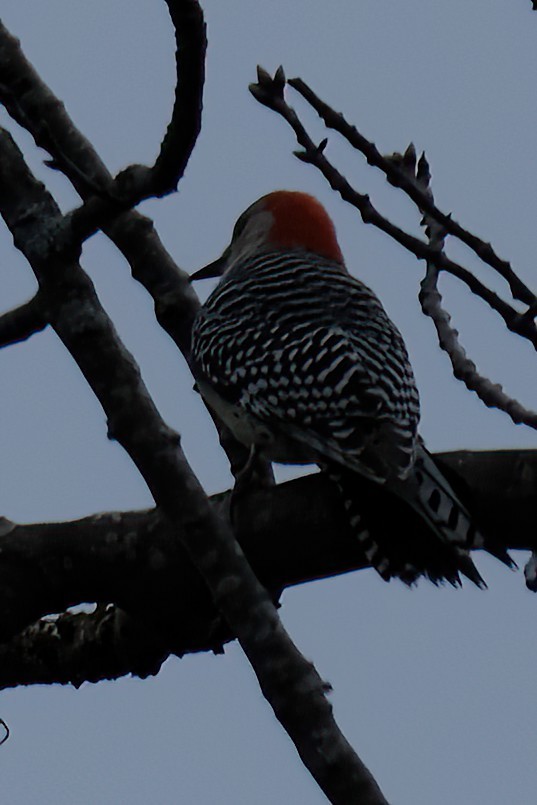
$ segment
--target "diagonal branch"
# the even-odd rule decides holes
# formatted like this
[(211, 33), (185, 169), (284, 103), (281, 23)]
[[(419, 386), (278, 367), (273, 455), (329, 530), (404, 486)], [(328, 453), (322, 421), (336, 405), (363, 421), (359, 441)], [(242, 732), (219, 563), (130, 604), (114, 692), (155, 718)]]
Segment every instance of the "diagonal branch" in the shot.
[(10, 33), (0, 20), (0, 100), (11, 117), (21, 126), (29, 131), (38, 146), (47, 151), (52, 156), (55, 166), (67, 175), (80, 195), (91, 191), (88, 186), (104, 188), (111, 180), (111, 175), (97, 154), (81, 134), (67, 114), (63, 103), (54, 95), (22, 53), (19, 40)]
[(259, 102), (277, 112), (290, 126), (294, 131), (297, 141), (303, 150), (294, 154), (301, 160), (318, 168), (331, 186), (344, 200), (356, 207), (365, 223), (372, 224), (385, 233), (419, 259), (428, 262), (432, 262), (440, 269), (447, 271), (466, 284), (473, 293), (478, 296), (500, 315), (508, 329), (527, 339), (537, 350), (537, 328), (533, 316), (520, 313), (477, 279), (471, 272), (418, 238), (414, 237), (382, 216), (373, 205), (368, 195), (360, 193), (353, 188), (347, 180), (329, 161), (324, 155), (326, 140), (319, 145), (315, 145), (296, 113), (286, 102), (283, 95), (285, 84), (285, 77), (281, 68), (277, 72), (274, 79), (265, 71), (258, 67), (258, 83), (250, 85), (250, 91)]
[[(113, 178), (91, 144), (76, 127), (62, 104), (40, 77), (25, 57), (16, 38), (12, 36), (0, 22), (0, 99), (12, 117), (32, 135), (37, 145), (50, 153), (55, 167), (63, 172), (83, 199), (89, 199), (101, 188), (107, 187)], [(164, 247), (150, 219), (135, 211), (127, 210), (102, 229), (111, 240), (130, 264), (133, 278), (142, 284), (154, 300), (157, 320), (181, 351), (186, 361), (190, 364), (190, 336), (192, 324), (199, 307), (199, 302), (186, 273), (181, 270)], [(248, 453), (221, 424), (215, 422), (219, 435), (221, 444), (228, 457), (234, 475), (244, 464)], [(201, 94), (199, 104), (193, 98), (193, 89), (185, 89), (183, 102), (176, 100), (177, 114), (197, 114), (196, 109), (201, 107)], [(187, 64), (181, 71), (181, 82), (200, 69), (196, 64), (196, 55), (191, 46), (185, 46), (189, 53)], [(183, 121), (181, 130), (196, 130), (197, 123)], [(188, 160), (189, 150), (177, 154), (177, 159)], [(198, 22), (197, 36), (201, 38), (203, 25)], [(178, 82), (176, 96), (182, 97)]]
[[(324, 156), (325, 141), (316, 147), (293, 110), (284, 100), (285, 78), (281, 67), (273, 79), (263, 70), (258, 70), (259, 84), (251, 86), (251, 91), (258, 101), (279, 113), (290, 125), (304, 151), (297, 154), (302, 160), (318, 167), (334, 189), (359, 209), (365, 223), (373, 223), (427, 263), (427, 274), (421, 285), (420, 300), (423, 312), (433, 319), (441, 346), (449, 355), (455, 375), (489, 407), (496, 407), (507, 413), (515, 423), (537, 428), (537, 414), (504, 393), (502, 387), (481, 376), (458, 341), (458, 334), (450, 324), (450, 317), (441, 305), (442, 299), (437, 287), (439, 272), (443, 268), (466, 282), (467, 286), (501, 315), (509, 329), (528, 338), (537, 349), (537, 331), (534, 320), (537, 309), (537, 299), (519, 279), (507, 261), (502, 261), (490, 246), (464, 229), (436, 207), (430, 187), (429, 168), (424, 156), (417, 166), (414, 147), (410, 146), (404, 155), (395, 154), (391, 157), (383, 157), (375, 146), (325, 103), (299, 78), (287, 82), (300, 93), (320, 115), (327, 126), (336, 130), (365, 155), (369, 163), (381, 169), (391, 183), (404, 189), (423, 215), (429, 243), (424, 244), (391, 224), (373, 208), (368, 196), (358, 193)], [(528, 311), (522, 315), (484, 286), (465, 269), (447, 258), (443, 250), (445, 236), (455, 234), (507, 280), (514, 298), (524, 301), (528, 306)]]
[(361, 134), (354, 125), (349, 124), (341, 113), (338, 113), (318, 97), (312, 89), (300, 78), (289, 79), (287, 83), (301, 95), (319, 115), (327, 127), (340, 133), (351, 145), (365, 156), (368, 163), (380, 169), (391, 184), (403, 190), (416, 205), (420, 211), (435, 219), (444, 229), (446, 233), (456, 237), (467, 245), (480, 259), (498, 272), (508, 283), (513, 297), (532, 307), (537, 307), (537, 297), (522, 281), (514, 271), (509, 262), (499, 257), (494, 250), (491, 244), (487, 243), (459, 224), (450, 215), (443, 212), (435, 205), (434, 201), (417, 183), (412, 181), (403, 167), (395, 161), (382, 155), (374, 144)]
[(4, 131), (0, 136), (0, 212), (14, 237), (14, 242), (31, 264), (43, 294), (47, 318), (77, 363), (107, 415), (110, 436), (123, 446), (144, 478), (156, 502), (207, 583), (216, 605), (239, 641), (256, 674), (262, 690), (276, 716), (290, 736), (307, 768), (331, 801), (343, 805), (353, 800), (379, 805), (386, 802), (375, 781), (338, 728), (326, 695), (328, 689), (315, 669), (298, 651), (282, 626), (273, 603), (251, 569), (226, 523), (215, 513), (180, 449), (178, 437), (161, 419), (141, 379), (137, 365), (120, 342), (87, 277), (78, 264), (73, 242), (51, 237), (51, 232), (65, 233), (60, 212), (52, 198), (32, 176), (12, 138)]
[[(76, 188), (87, 197), (84, 204), (64, 218), (60, 224), (64, 234), (57, 233), (56, 240), (58, 247), (68, 248), (73, 238), (81, 242), (148, 197), (164, 196), (176, 189), (178, 182), (183, 174), (200, 130), (206, 42), (204, 16), (197, 0), (166, 0), (175, 29), (177, 48), (176, 57), (177, 79), (173, 114), (154, 166), (131, 165), (112, 179), (101, 161), (95, 164), (57, 99), (47, 92), (48, 112), (36, 126), (33, 87), (42, 83), (32, 67), (26, 63), (20, 72), (22, 58), (12, 59), (12, 55), (20, 53), (19, 44), (0, 23), (0, 98), (14, 119), (29, 130), (37, 129), (39, 143), (52, 154), (51, 165), (69, 173)], [(76, 158), (62, 149), (67, 143), (71, 152), (75, 150)], [(24, 79), (29, 77), (31, 81), (30, 86)]]
[[(113, 179), (91, 144), (75, 126), (60, 102), (26, 59), (17, 40), (0, 23), (0, 72), (5, 83), (0, 85), (0, 97), (13, 118), (28, 130), (38, 145), (51, 153), (53, 164), (67, 176), (83, 199), (89, 199), (97, 189), (108, 185)], [(153, 298), (158, 321), (179, 348), (186, 360), (190, 363), (190, 333), (193, 320), (199, 307), (198, 299), (191, 286), (187, 274), (180, 270), (163, 245), (151, 221), (137, 212), (129, 210), (104, 227), (104, 232), (124, 255), (131, 267), (133, 278), (140, 282)], [(219, 434), (221, 444), (227, 455), (234, 473), (244, 465), (246, 458), (245, 450), (220, 423), (215, 423)], [(176, 108), (187, 115), (189, 103), (176, 100)], [(195, 130), (197, 124), (183, 123), (183, 128)], [(196, 106), (192, 98), (192, 91), (186, 91), (192, 107)], [(187, 159), (189, 152), (181, 152), (183, 161)], [(195, 54), (190, 54), (190, 61), (196, 62)]]

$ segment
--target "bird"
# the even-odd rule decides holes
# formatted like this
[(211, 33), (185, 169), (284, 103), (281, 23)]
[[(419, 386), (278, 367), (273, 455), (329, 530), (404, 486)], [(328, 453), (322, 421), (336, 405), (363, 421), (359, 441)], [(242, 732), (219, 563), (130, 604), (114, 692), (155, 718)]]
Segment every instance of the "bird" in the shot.
[[(486, 585), (470, 557), (470, 549), (487, 546), (461, 499), (427, 450), (419, 434), (420, 400), (405, 342), (374, 292), (347, 270), (331, 217), (316, 198), (301, 191), (277, 190), (257, 199), (235, 222), (231, 241), (220, 258), (191, 275), (192, 281), (219, 276), (219, 282), (197, 314), (192, 330), (192, 357), (197, 386), (206, 403), (253, 455), (271, 462), (290, 464), (316, 464), (328, 475), (339, 491), (351, 532), (366, 563), (374, 567), (385, 581), (395, 577), (412, 586), (423, 575), (436, 583), (447, 581), (458, 587), (461, 573), (481, 588)], [(389, 499), (413, 510), (422, 524), (417, 537), (397, 528), (397, 533), (384, 533), (365, 520), (356, 491), (358, 475), (375, 491), (384, 490)], [(494, 548), (489, 549), (509, 565), (510, 559)]]

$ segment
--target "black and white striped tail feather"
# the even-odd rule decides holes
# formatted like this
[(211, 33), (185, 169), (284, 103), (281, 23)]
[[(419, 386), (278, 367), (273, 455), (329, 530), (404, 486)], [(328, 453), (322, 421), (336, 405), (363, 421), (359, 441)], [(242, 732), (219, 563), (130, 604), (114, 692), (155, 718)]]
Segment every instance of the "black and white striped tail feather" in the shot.
[[(356, 474), (332, 465), (328, 470), (329, 475), (338, 488), (343, 499), (352, 535), (357, 538), (366, 559), (386, 581), (395, 576), (410, 586), (423, 574), (436, 584), (445, 581), (460, 587), (460, 573), (482, 588), (487, 587), (470, 557), (470, 549), (484, 547), (508, 565), (514, 564), (505, 551), (494, 550), (475, 527), (470, 516), (452, 488), (425, 449), (420, 446), (415, 466), (409, 478), (403, 481), (390, 482), (385, 485), (369, 482), (369, 489), (362, 501), (356, 494)], [(408, 523), (408, 506), (418, 514), (419, 520), (412, 531), (401, 531), (400, 521)], [(394, 495), (392, 501), (387, 500), (386, 493)]]
[(469, 513), (446, 477), (447, 470), (441, 469), (422, 444), (420, 444), (414, 470), (414, 479), (419, 487), (419, 498), (424, 510), (432, 519), (434, 524), (440, 528), (448, 540), (460, 551), (467, 554), (472, 549), (484, 549), (509, 567), (515, 568), (516, 564), (503, 547), (498, 545), (478, 530)]
[(483, 537), (474, 524), (471, 517), (426, 450), (420, 444), (413, 469), (405, 481), (397, 481), (394, 485), (394, 492), (409, 504), (429, 525), (432, 536), (436, 536), (435, 544), (442, 543), (452, 551), (458, 570), (480, 588), (486, 588), (486, 584), (482, 578), (470, 557), (470, 551), (474, 548), (482, 548), (484, 543)]
[(435, 583), (446, 580), (457, 587), (460, 583), (459, 572), (461, 568), (454, 551), (443, 542), (431, 538), (430, 527), (424, 527), (422, 516), (416, 524), (416, 528), (410, 531), (408, 525), (408, 505), (394, 494), (391, 501), (385, 485), (360, 476), (358, 493), (357, 476), (355, 472), (332, 465), (325, 470), (340, 493), (345, 510), (351, 536), (356, 539), (365, 560), (387, 581), (395, 577), (410, 586), (423, 574)]

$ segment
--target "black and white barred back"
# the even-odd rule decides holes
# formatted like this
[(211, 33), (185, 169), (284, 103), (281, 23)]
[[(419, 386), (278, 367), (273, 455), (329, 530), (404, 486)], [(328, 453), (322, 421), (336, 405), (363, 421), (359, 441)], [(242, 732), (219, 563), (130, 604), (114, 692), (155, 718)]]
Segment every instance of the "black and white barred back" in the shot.
[[(231, 266), (205, 304), (193, 327), (193, 356), (197, 367), (200, 390), (240, 440), (257, 446), (266, 459), (287, 463), (317, 463), (327, 470), (341, 492), (354, 533), (359, 537), (366, 558), (386, 580), (397, 575), (410, 584), (423, 572), (435, 580), (444, 576), (456, 584), (459, 570), (479, 584), (483, 583), (467, 552), (478, 540), (467, 512), (422, 445), (417, 433), (419, 417), (419, 398), (404, 342), (374, 293), (338, 263), (312, 253), (296, 250), (256, 252), (255, 256)], [(359, 511), (360, 507), (352, 488), (355, 472), (383, 485), (416, 510), (431, 528), (431, 555), (436, 549), (455, 558), (444, 574), (436, 569), (429, 571), (427, 556), (405, 560), (404, 534), (384, 539), (373, 538)]]

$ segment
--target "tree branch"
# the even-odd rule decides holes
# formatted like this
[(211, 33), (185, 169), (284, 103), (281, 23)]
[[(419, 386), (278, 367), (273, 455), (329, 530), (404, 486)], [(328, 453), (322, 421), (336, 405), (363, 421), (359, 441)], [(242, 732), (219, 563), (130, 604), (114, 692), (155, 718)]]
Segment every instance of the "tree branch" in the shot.
[[(440, 273), (435, 264), (429, 261), (419, 294), (419, 300), (424, 314), (432, 319), (436, 330), (440, 347), (447, 353), (451, 362), (454, 376), (463, 382), (468, 389), (474, 392), (487, 407), (495, 407), (507, 413), (516, 424), (523, 423), (537, 430), (537, 413), (527, 409), (516, 400), (506, 395), (500, 385), (494, 383), (479, 373), (474, 362), (469, 359), (459, 340), (457, 331), (451, 324), (451, 318), (442, 305), (442, 298), (437, 286)], [(428, 200), (428, 207), (435, 209), (429, 165), (424, 153), (417, 162), (415, 147), (411, 144), (403, 154), (393, 154), (387, 162), (397, 165), (398, 176), (404, 176), (407, 186), (418, 188), (422, 197)], [(425, 230), (430, 246), (439, 253), (443, 251), (446, 238), (449, 233), (443, 223), (427, 210), (419, 209), (424, 215), (421, 223)]]
[(443, 212), (435, 205), (434, 200), (410, 177), (401, 164), (388, 157), (381, 155), (374, 143), (368, 140), (352, 125), (348, 123), (342, 114), (338, 113), (318, 97), (312, 89), (300, 78), (289, 79), (287, 83), (301, 95), (319, 115), (327, 127), (340, 133), (350, 145), (361, 152), (366, 158), (368, 163), (380, 169), (391, 184), (403, 190), (416, 205), (420, 211), (435, 219), (442, 226), (446, 233), (456, 237), (463, 242), (484, 262), (494, 269), (507, 281), (513, 297), (525, 303), (532, 308), (537, 306), (537, 297), (522, 281), (514, 271), (509, 262), (499, 257), (494, 250), (491, 244), (484, 241), (457, 223), (450, 215)]
[(475, 364), (467, 355), (458, 338), (458, 332), (451, 324), (451, 318), (442, 305), (442, 297), (437, 286), (439, 273), (435, 266), (428, 264), (425, 277), (422, 281), (419, 297), (423, 313), (432, 319), (438, 336), (439, 345), (449, 356), (455, 377), (463, 382), (468, 390), (475, 392), (483, 403), (490, 408), (496, 408), (506, 413), (515, 424), (524, 424), (537, 430), (537, 412), (527, 409), (515, 399), (508, 396), (503, 390), (502, 386), (493, 382), (479, 373)]
[(97, 231), (112, 223), (121, 212), (131, 209), (144, 200), (151, 197), (161, 197), (175, 191), (185, 169), (200, 131), (203, 89), (205, 73), (206, 31), (203, 12), (197, 0), (166, 0), (175, 31), (176, 47), (176, 78), (175, 100), (172, 115), (157, 158), (153, 166), (132, 165), (123, 170), (97, 194), (87, 198), (81, 206), (64, 217), (62, 225), (67, 242), (74, 238), (81, 243)]
[(418, 238), (414, 237), (389, 221), (374, 207), (368, 195), (360, 193), (354, 189), (346, 179), (327, 159), (323, 154), (328, 140), (323, 140), (319, 145), (315, 145), (296, 113), (284, 100), (285, 75), (280, 67), (273, 79), (264, 69), (258, 68), (258, 83), (250, 85), (250, 90), (256, 100), (279, 114), (294, 131), (297, 141), (304, 151), (294, 152), (299, 159), (318, 168), (330, 185), (342, 198), (358, 210), (364, 223), (372, 224), (385, 233), (419, 259), (432, 263), (439, 269), (445, 270), (466, 284), (473, 293), (478, 296), (500, 315), (508, 329), (526, 339), (537, 349), (537, 327), (534, 320), (534, 315), (522, 314), (482, 283), (468, 270)]
[[(197, 0), (166, 0), (175, 29), (177, 47), (176, 58), (177, 78), (173, 114), (154, 166), (131, 165), (112, 178), (100, 160), (96, 165), (83, 140), (65, 114), (63, 107), (49, 91), (34, 99), (33, 92), (35, 88), (48, 90), (31, 66), (23, 59), (18, 43), (4, 27), (0, 26), (0, 97), (14, 120), (38, 135), (36, 140), (52, 154), (52, 160), (49, 164), (69, 174), (75, 185), (86, 201), (62, 220), (55, 240), (59, 249), (64, 239), (68, 248), (73, 239), (80, 243), (146, 198), (165, 195), (175, 190), (186, 166), (200, 130), (206, 41), (203, 13)], [(34, 104), (47, 103), (47, 113), (36, 125)], [(30, 86), (24, 79), (30, 78)], [(71, 158), (74, 149), (76, 158)]]
[(102, 606), (92, 613), (65, 613), (54, 619), (43, 619), (31, 625), (8, 643), (0, 644), (0, 689), (36, 684), (70, 684), (78, 688), (83, 682), (95, 682), (114, 679), (130, 674), (143, 678), (157, 674), (168, 654), (160, 645), (155, 633), (127, 616), (119, 608)]
[[(235, 635), (220, 618), (203, 581), (189, 559), (170, 523), (157, 510), (97, 515), (73, 522), (20, 525), (0, 520), (0, 687), (43, 682), (46, 672), (40, 658), (50, 650), (55, 658), (47, 682), (78, 683), (84, 679), (83, 661), (85, 641), (91, 659), (87, 680), (108, 679), (124, 674), (156, 673), (164, 656), (200, 651), (218, 651)], [(258, 578), (274, 596), (286, 587), (365, 568), (356, 543), (348, 529), (336, 489), (323, 474), (314, 474), (253, 494), (242, 506), (240, 543)], [(454, 452), (435, 455), (467, 501), (481, 528), (504, 550), (537, 550), (534, 526), (537, 483), (537, 451)], [(380, 487), (357, 478), (357, 493), (372, 526), (380, 531), (424, 529), (422, 521)], [(63, 660), (57, 629), (51, 631), (48, 620), (36, 623), (40, 618), (84, 602), (110, 603), (121, 609), (121, 615), (106, 609), (105, 623), (128, 623), (128, 628), (99, 629), (104, 609), (78, 619), (66, 616), (68, 642)], [(227, 494), (213, 497), (213, 507), (226, 511)]]
[(201, 128), (202, 101), (205, 72), (205, 56), (207, 44), (206, 29), (203, 12), (197, 0), (166, 0), (172, 22), (175, 30), (176, 50), (176, 69), (177, 75), (174, 106), (171, 120), (162, 143), (159, 155), (153, 167), (153, 181), (155, 186), (160, 188), (156, 195), (162, 195), (174, 191), (183, 174)]
[(26, 340), (36, 333), (41, 331), (48, 325), (42, 311), (39, 295), (36, 295), (26, 303), (0, 316), (0, 348), (5, 347)]
[[(55, 167), (63, 172), (83, 199), (88, 199), (112, 182), (112, 177), (91, 144), (76, 127), (66, 112), (64, 106), (43, 81), (25, 57), (16, 38), (11, 35), (0, 22), (0, 99), (12, 117), (32, 135), (37, 145), (50, 153)], [(199, 302), (186, 273), (180, 270), (161, 242), (151, 220), (135, 211), (128, 210), (103, 227), (103, 231), (123, 254), (130, 266), (133, 278), (142, 284), (154, 300), (157, 320), (172, 339), (190, 366), (190, 337), (192, 324), (199, 307)], [(221, 423), (215, 422), (221, 444), (229, 459), (233, 474), (243, 467), (248, 453)], [(178, 85), (176, 92), (176, 110), (191, 108), (193, 115), (201, 105), (201, 96), (198, 104), (194, 101), (193, 90), (185, 89), (183, 103)], [(181, 71), (181, 81), (202, 68), (196, 67), (196, 56), (189, 45), (189, 56), (185, 69)], [(192, 121), (189, 125), (185, 120), (182, 124), (184, 131), (194, 131), (199, 123)], [(184, 151), (176, 156), (186, 163), (190, 152)], [(203, 32), (201, 22), (198, 29), (198, 39)], [(192, 70), (187, 68), (193, 62)]]
[(53, 199), (33, 177), (11, 137), (4, 131), (0, 137), (0, 210), (18, 248), (25, 254), (38, 279), (49, 321), (77, 363), (107, 414), (110, 435), (124, 447), (144, 478), (156, 502), (169, 521), (211, 590), (215, 603), (242, 646), (256, 674), (262, 690), (277, 717), (290, 736), (309, 771), (332, 802), (345, 804), (353, 800), (381, 804), (386, 802), (372, 776), (337, 727), (324, 683), (313, 666), (301, 656), (282, 626), (272, 602), (254, 574), (224, 521), (215, 514), (179, 447), (179, 438), (161, 419), (141, 380), (137, 365), (120, 342), (87, 277), (76, 261), (78, 243), (64, 236), (67, 228)]

